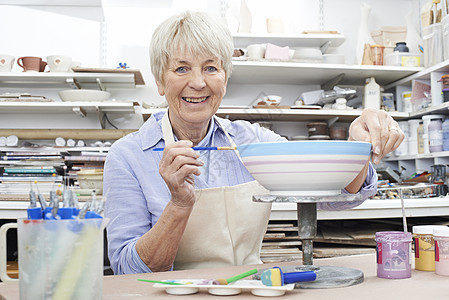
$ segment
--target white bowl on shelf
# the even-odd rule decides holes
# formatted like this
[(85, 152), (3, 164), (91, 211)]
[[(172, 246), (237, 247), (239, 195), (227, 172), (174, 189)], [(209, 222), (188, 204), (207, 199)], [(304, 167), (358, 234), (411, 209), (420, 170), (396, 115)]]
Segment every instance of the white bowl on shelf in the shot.
[(97, 90), (79, 89), (73, 89), (71, 90), (64, 90), (59, 92), (59, 95), (62, 101), (67, 101), (74, 102), (72, 101), (81, 102), (90, 101), (95, 102), (108, 100), (109, 99), (111, 95), (109, 92)]

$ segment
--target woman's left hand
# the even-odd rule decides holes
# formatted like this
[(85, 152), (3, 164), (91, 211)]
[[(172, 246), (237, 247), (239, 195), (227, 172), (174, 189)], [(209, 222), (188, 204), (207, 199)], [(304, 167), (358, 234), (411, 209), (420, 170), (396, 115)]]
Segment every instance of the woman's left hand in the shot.
[(367, 108), (363, 110), (362, 114), (351, 123), (349, 130), (349, 141), (356, 141), (371, 142), (373, 149), (373, 155), (372, 159), (375, 164), (378, 164), (385, 155), (395, 150), (402, 142), (405, 136), (403, 132), (396, 121), (384, 111), (371, 108)]

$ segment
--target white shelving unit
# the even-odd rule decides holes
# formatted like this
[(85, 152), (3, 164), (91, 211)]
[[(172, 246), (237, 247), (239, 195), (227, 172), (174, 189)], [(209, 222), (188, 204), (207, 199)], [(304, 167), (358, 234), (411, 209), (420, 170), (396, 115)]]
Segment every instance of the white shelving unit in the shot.
[(270, 43), (280, 46), (301, 47), (320, 47), (324, 45), (329, 42), (329, 47), (337, 47), (344, 43), (345, 39), (344, 35), (340, 34), (271, 34), (269, 33), (261, 34), (241, 33), (237, 33), (233, 35), (234, 45), (237, 48), (246, 48), (249, 44), (253, 44)]
[(323, 84), (335, 78), (341, 74), (345, 74), (341, 82), (346, 85), (364, 85), (366, 77), (375, 77), (377, 82), (381, 85), (389, 84), (391, 82), (396, 81), (422, 70), (424, 69), (420, 67), (373, 66), (364, 65), (328, 64), (319, 64), (292, 62), (252, 61), (233, 61), (233, 72), (230, 78), (229, 84), (299, 84), (303, 85), (318, 84)]
[[(359, 206), (349, 210), (339, 211), (328, 211), (318, 210), (317, 216), (318, 220), (365, 219), (384, 218), (402, 218), (402, 212), (400, 199), (384, 200), (373, 200), (369, 199)], [(404, 199), (404, 204), (406, 217), (446, 216), (449, 215), (449, 197), (441, 197), (437, 198), (413, 199)], [(297, 216), (296, 207), (296, 203), (273, 203), (270, 220), (296, 220)]]
[[(435, 104), (423, 110), (411, 112), (408, 118), (413, 119), (419, 119), (426, 115), (437, 114), (449, 116), (449, 102), (443, 102), (441, 94), (441, 84), (439, 81), (442, 75), (449, 74), (449, 59), (438, 64), (391, 83), (386, 86), (385, 89), (396, 89), (397, 93), (405, 89), (411, 89), (414, 80), (418, 80), (426, 82), (431, 85), (432, 95), (432, 99), (437, 99), (434, 103), (442, 102), (443, 103)], [(399, 157), (392, 155), (384, 160), (387, 166), (391, 167), (394, 170), (405, 172), (406, 177), (415, 173), (420, 173), (431, 170), (430, 166), (437, 164), (449, 165), (449, 151), (444, 152), (436, 152), (427, 154), (409, 155)]]
[(134, 74), (102, 73), (83, 73), (79, 72), (67, 73), (45, 72), (24, 72), (22, 73), (0, 73), (0, 87), (21, 87), (26, 86), (30, 88), (47, 88), (64, 87), (76, 89), (79, 88), (96, 89), (119, 88), (136, 88)]
[[(326, 120), (330, 120), (336, 118), (341, 121), (349, 122), (360, 116), (362, 110), (339, 110), (317, 109), (274, 109), (238, 108), (221, 108), (217, 111), (216, 115), (220, 117), (227, 118), (232, 120), (243, 119), (251, 121), (253, 120), (280, 121), (297, 121)], [(142, 109), (142, 114), (146, 120), (154, 113), (163, 109)], [(390, 114), (393, 118), (398, 119), (408, 118), (410, 114), (402, 112), (391, 112)]]
[[(379, 66), (340, 65), (326, 64), (313, 64), (293, 62), (253, 61), (233, 61), (234, 69), (229, 84), (265, 84), (320, 85), (344, 74), (340, 83), (350, 85), (363, 85), (366, 77), (374, 76), (379, 83), (383, 85), (409, 78), (418, 72), (424, 72), (422, 68), (414, 68)], [(50, 88), (58, 87), (103, 89), (104, 88), (136, 88), (134, 74), (86, 73), (11, 73), (9, 74), (0, 74), (0, 87), (6, 86)], [(285, 121), (331, 120), (337, 118), (341, 121), (350, 122), (360, 115), (361, 110), (347, 110), (343, 111), (329, 110), (281, 109), (262, 109), (244, 108), (234, 109), (222, 108), (217, 111), (218, 116), (235, 119)], [(112, 111), (135, 112), (135, 103), (93, 102), (53, 102), (51, 103), (0, 103), (0, 112), (34, 113), (47, 112)], [(329, 42), (329, 46), (334, 47), (342, 44), (345, 40), (342, 35), (298, 35), (292, 36), (256, 35), (249, 35), (242, 34), (234, 37), (236, 47), (254, 43), (271, 42), (278, 45), (321, 47)], [(392, 200), (373, 201), (369, 200), (357, 208), (343, 212), (327, 212), (319, 211), (318, 219), (355, 219), (377, 217), (400, 217), (397, 203)], [(441, 199), (425, 199), (427, 207), (420, 206), (416, 199), (410, 199), (405, 204), (410, 207), (410, 212), (416, 212), (415, 216), (448, 214), (449, 209)], [(2, 201), (0, 203), (0, 218), (11, 218), (24, 217), (28, 204), (21, 201)], [(272, 214), (272, 219), (296, 219), (296, 204), (291, 207), (274, 204)], [(393, 112), (391, 116), (397, 119), (405, 119), (411, 116), (407, 113)], [(142, 116), (147, 117), (161, 109), (141, 109)]]
[(102, 102), (0, 102), (0, 113), (19, 113), (23, 114), (40, 113), (68, 113), (72, 112), (85, 118), (87, 112), (122, 112), (135, 113), (135, 107), (140, 105), (134, 102), (125, 102), (106, 101)]

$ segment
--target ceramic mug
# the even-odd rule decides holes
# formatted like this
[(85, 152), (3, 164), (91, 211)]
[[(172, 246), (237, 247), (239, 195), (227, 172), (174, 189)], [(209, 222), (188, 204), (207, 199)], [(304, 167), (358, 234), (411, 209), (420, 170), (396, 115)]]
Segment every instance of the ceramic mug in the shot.
[(71, 69), (72, 59), (71, 57), (59, 55), (53, 55), (51, 56), (47, 56), (47, 63), (51, 72), (67, 72)]
[(15, 57), (10, 55), (2, 54), (0, 54), (0, 72), (11, 72), (15, 59)]
[(260, 60), (264, 58), (265, 56), (265, 46), (262, 44), (253, 44), (248, 46), (247, 47), (247, 55), (250, 60)]
[(282, 19), (279, 17), (271, 17), (266, 19), (267, 31), (269, 33), (284, 33), (284, 29)]
[(25, 57), (21, 57), (17, 59), (17, 64), (25, 70), (22, 72), (40, 72), (42, 67), (42, 58), (38, 57), (34, 57), (29, 56)]
[(47, 65), (47, 62), (43, 61), (40, 62), (40, 67), (39, 72), (44, 72)]

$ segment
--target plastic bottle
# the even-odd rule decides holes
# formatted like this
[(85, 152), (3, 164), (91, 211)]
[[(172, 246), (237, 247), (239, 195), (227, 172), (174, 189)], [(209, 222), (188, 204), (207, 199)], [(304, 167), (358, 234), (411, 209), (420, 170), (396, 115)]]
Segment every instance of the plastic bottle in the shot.
[(418, 153), (418, 139), (417, 137), (418, 133), (417, 133), (420, 121), (419, 119), (413, 119), (407, 121), (409, 126), (409, 136), (407, 140), (408, 140), (408, 154), (411, 155), (417, 155)]
[[(424, 132), (424, 127), (423, 122), (420, 122), (418, 127), (417, 130), (417, 134), (418, 150), (418, 154), (424, 154), (424, 136), (423, 138)], [(448, 141), (448, 146), (449, 144), (449, 139)], [(449, 122), (448, 125), (449, 127)]]
[(443, 151), (443, 138), (442, 123), (441, 119), (437, 119), (431, 121), (428, 127), (429, 145), (429, 150), (431, 153), (434, 152), (439, 152)]
[(365, 81), (367, 82), (364, 89), (363, 106), (363, 108), (371, 108), (380, 109), (381, 99), (381, 93), (379, 84), (377, 84), (374, 77), (369, 78)]
[(404, 113), (405, 112), (412, 112), (411, 94), (411, 91), (406, 92), (402, 93), (402, 97), (403, 105), (402, 105)]
[[(431, 152), (429, 148), (430, 143), (429, 140), (429, 126), (432, 120), (438, 119), (443, 120), (444, 120), (446, 116), (444, 115), (426, 115), (422, 117), (422, 119), (424, 127), (424, 132), (423, 136), (424, 142), (424, 154), (428, 154)], [(442, 143), (442, 135), (441, 137), (441, 145)]]
[(449, 151), (449, 119), (446, 119), (443, 123), (442, 127), (443, 135), (443, 151)]

